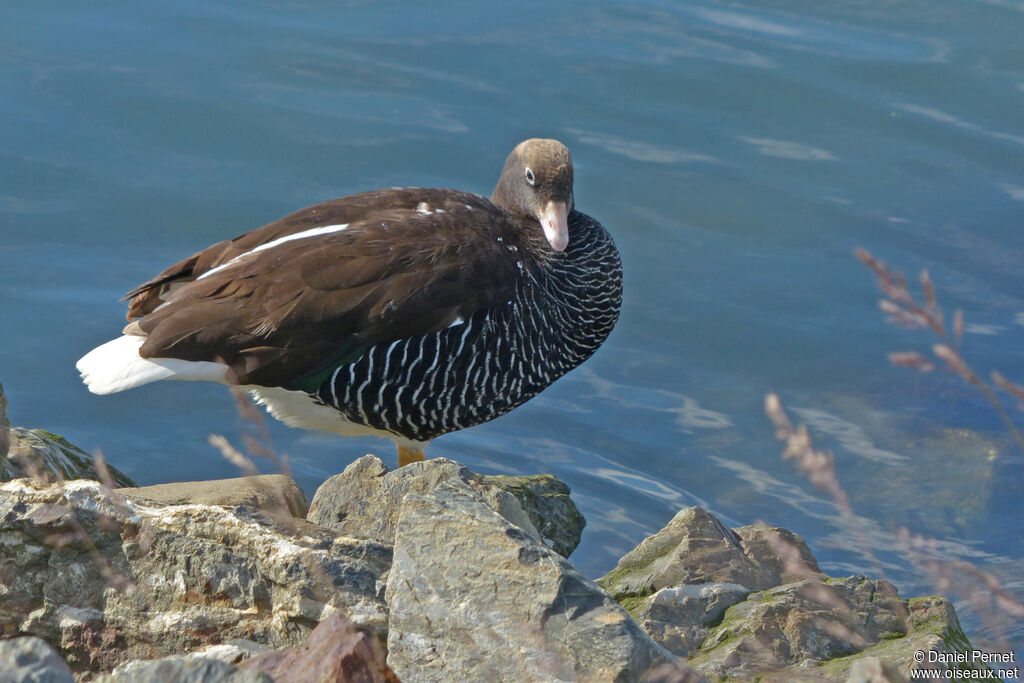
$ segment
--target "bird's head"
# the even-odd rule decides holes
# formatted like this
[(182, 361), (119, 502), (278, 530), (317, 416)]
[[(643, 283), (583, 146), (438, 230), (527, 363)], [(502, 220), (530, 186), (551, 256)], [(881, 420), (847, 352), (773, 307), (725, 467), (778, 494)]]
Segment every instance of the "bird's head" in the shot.
[(555, 251), (563, 251), (568, 245), (568, 214), (573, 208), (573, 165), (569, 149), (557, 140), (534, 138), (525, 141), (516, 146), (507, 159), (501, 176), (491, 197), (493, 203), (503, 209), (518, 215), (531, 217), (539, 223), (547, 240)]

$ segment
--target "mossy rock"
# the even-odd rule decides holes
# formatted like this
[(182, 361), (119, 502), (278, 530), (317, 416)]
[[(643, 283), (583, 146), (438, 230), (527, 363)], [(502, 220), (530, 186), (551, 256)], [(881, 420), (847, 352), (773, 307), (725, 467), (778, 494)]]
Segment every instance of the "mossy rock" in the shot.
[(563, 481), (549, 474), (526, 476), (494, 475), (480, 477), (484, 482), (498, 487), (515, 496), (542, 537), (553, 550), (564, 557), (568, 557), (579, 544), (586, 521), (570, 497), (570, 489)]
[[(103, 481), (95, 466), (93, 456), (61, 436), (41, 429), (29, 429), (14, 427), (9, 430), (9, 450), (5, 457), (0, 457), (0, 481), (29, 477), (40, 478), (50, 481), (80, 479)], [(108, 464), (107, 468), (116, 487), (135, 487), (135, 483), (125, 474)]]

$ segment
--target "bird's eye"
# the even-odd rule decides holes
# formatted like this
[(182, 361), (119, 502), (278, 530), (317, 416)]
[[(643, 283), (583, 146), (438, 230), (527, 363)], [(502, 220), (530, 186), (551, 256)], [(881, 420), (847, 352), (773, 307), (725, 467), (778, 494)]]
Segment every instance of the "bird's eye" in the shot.
[(525, 175), (527, 182), (531, 185), (535, 185), (535, 176), (532, 170), (528, 166), (525, 170)]

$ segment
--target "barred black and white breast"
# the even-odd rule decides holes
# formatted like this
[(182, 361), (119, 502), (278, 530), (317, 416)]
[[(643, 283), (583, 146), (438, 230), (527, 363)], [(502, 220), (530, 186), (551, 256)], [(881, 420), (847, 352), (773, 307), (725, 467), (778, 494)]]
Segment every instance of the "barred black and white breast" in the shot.
[(96, 348), (77, 363), (84, 380), (93, 393), (113, 393), (161, 379), (206, 380), (244, 386), (277, 417), (290, 425), (354, 435), (371, 434), (392, 438), (399, 447), (399, 464), (421, 459), (424, 446), (436, 436), (491, 420), (522, 404), (594, 353), (615, 326), (621, 303), (622, 273), (619, 255), (609, 234), (597, 221), (573, 209), (573, 165), (568, 150), (557, 141), (534, 139), (521, 143), (510, 154), (491, 198), (447, 189), (397, 188), (363, 193), (311, 206), (242, 236), (216, 244), (171, 267), (128, 294), (130, 323), (122, 336)]

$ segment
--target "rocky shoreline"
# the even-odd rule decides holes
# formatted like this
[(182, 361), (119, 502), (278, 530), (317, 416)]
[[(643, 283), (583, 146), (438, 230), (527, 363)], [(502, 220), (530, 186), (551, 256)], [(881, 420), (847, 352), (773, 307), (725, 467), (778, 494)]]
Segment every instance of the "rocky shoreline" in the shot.
[(321, 486), (310, 505), (293, 480), (280, 474), (136, 488), (121, 474), (111, 489), (86, 455), (52, 434), (2, 426), (11, 451), (0, 456), (0, 552), (0, 682), (9, 681), (497, 681), (903, 681), (917, 668), (950, 666), (915, 662), (916, 650), (953, 653), (971, 650), (951, 604), (941, 596), (905, 600), (883, 579), (825, 576), (803, 539), (788, 530), (760, 525), (731, 529), (700, 507), (686, 508), (597, 580), (583, 576), (568, 559), (585, 525), (564, 484), (548, 474), (532, 477), (482, 476), (453, 461), (438, 458), (391, 471), (375, 456), (364, 456)]

